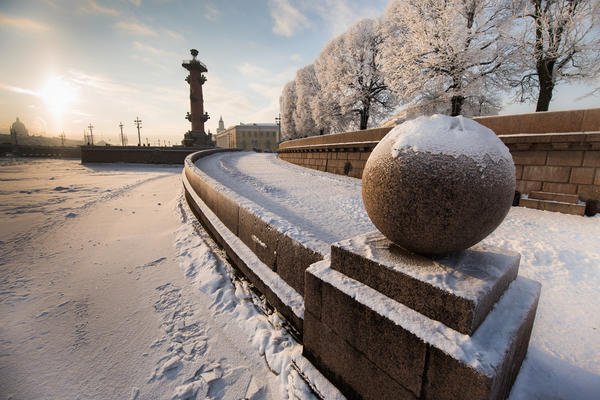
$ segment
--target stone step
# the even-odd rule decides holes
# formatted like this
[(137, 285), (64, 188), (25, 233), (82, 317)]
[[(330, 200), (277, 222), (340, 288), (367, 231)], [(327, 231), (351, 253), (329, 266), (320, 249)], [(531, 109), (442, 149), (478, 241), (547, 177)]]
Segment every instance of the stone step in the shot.
[(530, 198), (526, 199), (520, 198), (519, 206), (535, 209), (548, 211), (559, 212), (566, 214), (584, 216), (585, 212), (585, 204), (574, 204), (562, 202), (542, 200), (532, 199)]
[(444, 256), (438, 256), (431, 258), (409, 252), (393, 244), (378, 231), (374, 231), (332, 244), (331, 249), (331, 268), (367, 285), (393, 299), (464, 334), (473, 334), (508, 286), (517, 277), (520, 255), (489, 246), (477, 245), (469, 249)]
[(559, 193), (555, 193), (539, 191), (533, 191), (529, 193), (529, 199), (544, 200), (558, 202), (574, 204), (578, 204), (579, 200), (577, 195)]
[(363, 283), (357, 281), (331, 268), (329, 261), (321, 261), (310, 266), (306, 271), (306, 281), (303, 355), (307, 358), (349, 398), (377, 399), (446, 400), (479, 399), (499, 400), (507, 398), (527, 350), (540, 292), (540, 284), (520, 276), (513, 281), (479, 328), (472, 336), (464, 335), (393, 300)]

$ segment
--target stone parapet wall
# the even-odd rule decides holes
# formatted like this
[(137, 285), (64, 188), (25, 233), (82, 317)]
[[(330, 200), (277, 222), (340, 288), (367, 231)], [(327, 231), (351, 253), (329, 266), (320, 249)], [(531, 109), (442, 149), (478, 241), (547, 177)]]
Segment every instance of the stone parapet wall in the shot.
[[(474, 118), (479, 122), (495, 131), (510, 150), (516, 165), (517, 190), (523, 194), (538, 191), (579, 195), (581, 201), (600, 200), (600, 109), (590, 109), (559, 112), (551, 112)], [(361, 178), (365, 164), (373, 148), (393, 128), (378, 128), (357, 132), (352, 132), (298, 139), (285, 142), (280, 145), (278, 153), (279, 158), (297, 165), (327, 172)]]
[(308, 146), (301, 148), (292, 148), (280, 150), (278, 156), (284, 160), (305, 167), (341, 175), (346, 175), (357, 178), (361, 178), (364, 167), (371, 152), (378, 142), (371, 141), (359, 143), (336, 143), (324, 145), (318, 145)]
[[(503, 252), (492, 256), (493, 248), (474, 249), (481, 257), (465, 253), (464, 260), (433, 261), (407, 252), (401, 252), (389, 242), (383, 247), (380, 232), (374, 232), (335, 244), (300, 241), (305, 235), (261, 207), (205, 174), (195, 163), (199, 158), (228, 150), (213, 149), (194, 153), (186, 158), (182, 177), (186, 200), (197, 217), (234, 265), (294, 327), (303, 345), (303, 355), (348, 398), (460, 399), (506, 399), (526, 353), (540, 291), (539, 284), (517, 276), (519, 254)], [(476, 281), (474, 290), (472, 283), (451, 289), (438, 287), (435, 283), (448, 273), (455, 279), (462, 275), (461, 264), (469, 271), (462, 279)], [(426, 273), (415, 272), (414, 265), (427, 269)], [(367, 150), (359, 146), (352, 150), (358, 154)], [(477, 267), (494, 273), (477, 273)], [(451, 273), (446, 270), (445, 262), (451, 263)], [(379, 257), (373, 248), (386, 252)], [(414, 293), (428, 294), (418, 298)]]
[(313, 136), (305, 138), (291, 140), (284, 142), (279, 145), (279, 150), (287, 149), (288, 148), (312, 146), (317, 145), (325, 145), (341, 143), (362, 142), (374, 141), (377, 142), (391, 130), (391, 128), (374, 128), (365, 130), (348, 132), (326, 135)]
[(473, 118), (478, 122), (491, 129), (498, 135), (527, 134), (559, 133), (570, 132), (587, 132), (600, 130), (600, 108), (594, 109), (542, 112), (513, 115), (504, 115), (479, 117)]
[[(319, 243), (314, 238), (309, 246), (301, 241), (302, 233), (295, 228), (285, 226), (286, 222), (275, 216), (261, 206), (239, 195), (202, 172), (195, 164), (198, 159), (218, 152), (237, 151), (237, 149), (215, 149), (197, 152), (187, 157), (184, 166), (184, 176), (188, 184), (184, 184), (188, 204), (213, 238), (222, 247), (234, 266), (264, 295), (269, 303), (277, 309), (296, 330), (301, 338), (303, 330), (303, 305), (305, 270), (312, 264), (323, 259), (329, 255), (329, 243)], [(255, 256), (256, 262), (248, 263), (247, 258)], [(299, 300), (294, 308), (290, 298)], [(211, 212), (219, 220), (215, 222), (210, 216)], [(226, 233), (216, 225), (220, 224), (224, 225)], [(268, 221), (278, 220), (277, 227)], [(293, 236), (290, 232), (298, 232), (298, 236)], [(282, 292), (278, 292), (282, 287), (287, 288)], [(233, 246), (231, 241), (240, 243)]]
[(186, 157), (190, 154), (198, 151), (200, 148), (188, 147), (148, 147), (126, 146), (81, 146), (81, 159), (82, 163), (112, 163), (117, 162), (134, 163), (157, 164), (183, 164)]
[(577, 195), (581, 201), (594, 200), (600, 200), (600, 132), (588, 133), (527, 135), (509, 135), (500, 137), (511, 151), (516, 168), (517, 190), (524, 194), (536, 191)]
[(13, 156), (26, 157), (55, 158), (81, 158), (81, 151), (80, 147), (52, 146), (26, 145), (18, 145), (14, 146), (9, 143), (7, 144), (0, 144), (0, 155), (12, 154)]

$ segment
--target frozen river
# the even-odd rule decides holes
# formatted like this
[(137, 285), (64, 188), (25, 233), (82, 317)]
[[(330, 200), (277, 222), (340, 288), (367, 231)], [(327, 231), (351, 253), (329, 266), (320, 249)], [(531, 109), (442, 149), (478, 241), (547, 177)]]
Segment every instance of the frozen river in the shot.
[(206, 398), (241, 399), (278, 399), (287, 396), (288, 384), (289, 359), (301, 349), (281, 326), (276, 317), (263, 315), (253, 303), (253, 297), (243, 282), (232, 283), (226, 271), (229, 267), (212, 241), (194, 220), (181, 196), (181, 167), (130, 165), (81, 165), (78, 161), (34, 159), (0, 159), (0, 399), (171, 399)]

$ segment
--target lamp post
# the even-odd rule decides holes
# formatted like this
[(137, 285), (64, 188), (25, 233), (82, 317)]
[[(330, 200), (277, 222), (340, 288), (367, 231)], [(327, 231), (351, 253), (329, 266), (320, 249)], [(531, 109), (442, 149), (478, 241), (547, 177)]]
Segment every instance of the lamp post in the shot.
[(122, 122), (120, 122), (119, 127), (120, 127), (120, 131), (122, 146), (125, 146), (125, 139), (123, 133), (123, 126)]
[(277, 143), (281, 142), (280, 141), (281, 135), (281, 117), (279, 113), (278, 117), (275, 118), (276, 123), (278, 127), (278, 132)]
[(139, 119), (139, 117), (136, 117), (136, 121), (135, 119), (134, 122), (136, 125), (138, 133), (138, 146), (141, 146), (141, 140), (140, 131), (142, 120)]
[(90, 143), (93, 147), (94, 143), (93, 134), (93, 130), (94, 126), (90, 123), (88, 126), (90, 133), (90, 142), (92, 143)]

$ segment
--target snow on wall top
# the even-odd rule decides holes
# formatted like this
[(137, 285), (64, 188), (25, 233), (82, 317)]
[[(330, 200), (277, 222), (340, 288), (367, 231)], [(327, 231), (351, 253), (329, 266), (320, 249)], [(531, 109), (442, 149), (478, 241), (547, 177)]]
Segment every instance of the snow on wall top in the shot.
[(427, 152), (433, 154), (443, 154), (457, 158), (461, 156), (469, 157), (480, 165), (485, 165), (487, 156), (496, 163), (502, 160), (512, 163), (512, 158), (508, 149), (492, 130), (470, 119), (461, 116), (451, 117), (438, 114), (431, 116), (423, 116), (406, 122), (392, 129), (383, 140), (393, 140), (392, 155), (395, 159), (403, 152), (409, 150), (417, 152)]

